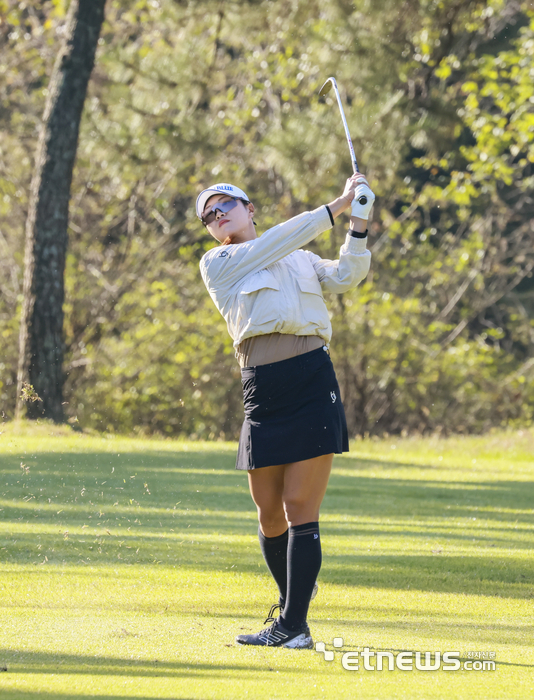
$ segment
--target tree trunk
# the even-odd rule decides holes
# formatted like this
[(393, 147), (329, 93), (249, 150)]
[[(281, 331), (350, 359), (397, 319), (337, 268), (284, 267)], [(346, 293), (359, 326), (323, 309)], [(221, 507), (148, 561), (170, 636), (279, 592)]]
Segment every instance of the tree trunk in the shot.
[(19, 342), (20, 353), (17, 380), (17, 416), (22, 416), (24, 401), (21, 397), (24, 384), (32, 385), (38, 398), (27, 402), (27, 416), (34, 419), (43, 416), (60, 423), (65, 419), (62, 405), (64, 344), (63, 333), (64, 272), (67, 243), (68, 212), (73, 168), (76, 154), (81, 116), (104, 15), (105, 0), (71, 0), (67, 19), (65, 39), (57, 57), (50, 82), (32, 181), (26, 227), (24, 294)]

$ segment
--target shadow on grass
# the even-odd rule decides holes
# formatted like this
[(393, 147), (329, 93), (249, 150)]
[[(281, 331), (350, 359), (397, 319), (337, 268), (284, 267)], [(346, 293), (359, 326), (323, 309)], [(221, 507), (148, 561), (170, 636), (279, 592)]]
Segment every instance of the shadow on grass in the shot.
[[(124, 696), (115, 694), (111, 695), (94, 694), (92, 692), (90, 696), (86, 694), (74, 694), (69, 691), (68, 694), (61, 693), (60, 695), (43, 691), (22, 691), (18, 690), (3, 690), (2, 696), (2, 700), (60, 700), (64, 699), (73, 700), (87, 700), (88, 697), (98, 700), (132, 700), (133, 696), (137, 700), (161, 700), (161, 696), (131, 695)], [(198, 700), (198, 698), (182, 696), (181, 694), (180, 700)]]
[[(144, 566), (163, 565), (209, 571), (237, 570), (257, 574), (266, 572), (256, 542), (257, 522), (245, 475), (234, 470), (234, 457), (226, 452), (166, 452), (155, 450), (136, 453), (39, 453), (35, 455), (0, 456), (0, 468), (5, 479), (0, 489), (0, 519), (10, 527), (0, 532), (0, 562), (16, 564), (47, 564), (36, 571), (53, 571), (65, 565), (110, 566)], [(521, 481), (442, 481), (372, 477), (360, 475), (359, 460), (343, 458), (343, 474), (333, 473), (321, 512), (330, 516), (323, 528), (323, 535), (337, 538), (346, 553), (331, 556), (325, 547), (322, 579), (348, 585), (531, 597), (534, 564), (519, 555), (533, 546), (531, 529), (514, 529), (514, 524), (534, 524), (534, 492), (532, 483)], [(421, 541), (421, 554), (363, 554), (357, 548), (359, 538), (399, 542), (399, 550), (405, 549), (406, 537)], [(485, 554), (430, 556), (427, 539), (438, 540), (486, 549)], [(516, 550), (517, 556), (494, 556), (490, 546)], [(357, 522), (343, 522), (343, 516), (359, 517)], [(477, 518), (485, 523), (484, 529), (474, 525)], [(388, 466), (411, 466), (392, 462)]]
[[(15, 652), (5, 648), (0, 650), (0, 665), (7, 666), (7, 673), (40, 674), (86, 674), (92, 676), (123, 676), (134, 677), (139, 676), (156, 678), (195, 677), (216, 677), (218, 672), (226, 677), (232, 671), (240, 678), (248, 677), (256, 678), (259, 671), (270, 671), (269, 666), (262, 668), (255, 664), (248, 663), (186, 662), (139, 659), (133, 660), (119, 657), (71, 655), (62, 653), (56, 654), (41, 652)], [(277, 663), (277, 670), (295, 675), (309, 675), (309, 669), (292, 666), (281, 666)], [(285, 649), (281, 653), (288, 653)]]
[[(533, 562), (509, 558), (501, 558), (488, 561), (483, 557), (471, 556), (361, 556), (355, 555), (335, 556), (325, 552), (320, 576), (323, 582), (337, 585), (383, 589), (426, 591), (438, 593), (458, 593), (496, 597), (534, 599), (534, 589), (532, 585), (534, 570)], [(204, 558), (196, 551), (181, 550), (176, 568), (220, 572), (229, 572), (228, 560), (236, 562), (236, 567), (231, 571), (265, 576), (267, 572), (258, 552), (229, 550), (225, 559), (223, 552), (218, 565), (209, 558), (209, 551)], [(8, 575), (16, 588), (18, 578), (22, 586), (29, 581), (28, 577), (46, 577), (50, 586), (61, 585), (64, 572), (62, 566), (46, 566), (28, 570), (11, 570)], [(176, 577), (176, 589), (168, 598), (168, 613), (186, 610), (191, 604), (189, 599), (182, 603), (183, 579)], [(145, 602), (137, 595), (113, 601), (114, 610), (151, 610), (151, 602)], [(89, 579), (110, 580), (110, 586), (122, 579), (120, 570), (114, 573), (94, 572), (98, 562), (93, 562), (86, 574)], [(0, 603), (0, 607), (34, 608), (36, 604), (33, 596), (26, 601), (18, 599), (4, 598)], [(106, 605), (98, 600), (95, 591), (90, 591), (85, 603), (81, 600), (76, 601), (77, 609), (95, 609)], [(138, 564), (135, 568), (140, 579), (144, 576), (142, 569), (147, 564)], [(57, 603), (57, 609), (65, 609), (65, 603)], [(54, 604), (47, 602), (46, 609), (54, 608)], [(83, 576), (83, 572), (76, 571), (76, 576)], [(157, 585), (157, 575), (153, 581)]]

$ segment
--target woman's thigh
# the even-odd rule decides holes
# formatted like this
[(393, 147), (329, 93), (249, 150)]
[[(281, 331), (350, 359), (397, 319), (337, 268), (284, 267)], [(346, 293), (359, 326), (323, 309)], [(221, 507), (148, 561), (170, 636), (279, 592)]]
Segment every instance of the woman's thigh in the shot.
[(268, 537), (274, 537), (283, 533), (288, 527), (318, 520), (320, 507), (326, 491), (333, 460), (333, 453), (306, 460), (282, 465), (272, 466), (250, 471), (248, 473), (250, 491), (258, 512), (258, 517), (262, 531)]
[(311, 459), (285, 465), (284, 476), (284, 486), (282, 498), (287, 522), (291, 526), (299, 525), (304, 523), (318, 521), (320, 507), (325, 494), (331, 470), (334, 454), (328, 454)]
[(284, 476), (286, 465), (277, 465), (249, 471), (248, 475), (250, 492), (258, 511), (258, 517), (263, 534), (268, 537), (274, 537), (284, 533), (288, 527), (283, 506)]

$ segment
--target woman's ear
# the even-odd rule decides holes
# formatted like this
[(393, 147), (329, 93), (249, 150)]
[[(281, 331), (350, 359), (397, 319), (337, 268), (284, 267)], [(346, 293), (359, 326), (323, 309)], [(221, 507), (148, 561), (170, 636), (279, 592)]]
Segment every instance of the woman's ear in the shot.
[(247, 207), (249, 211), (249, 212), (252, 216), (251, 215), (253, 225), (255, 226), (257, 225), (253, 218), (255, 212), (255, 208), (253, 204), (252, 203), (248, 203)]

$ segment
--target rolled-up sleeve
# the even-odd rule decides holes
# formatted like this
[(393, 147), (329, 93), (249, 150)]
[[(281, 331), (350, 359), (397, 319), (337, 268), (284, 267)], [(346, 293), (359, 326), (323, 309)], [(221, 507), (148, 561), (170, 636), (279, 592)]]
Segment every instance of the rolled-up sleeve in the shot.
[(342, 293), (358, 285), (367, 275), (370, 269), (371, 255), (370, 251), (366, 248), (367, 238), (356, 238), (347, 234), (345, 243), (341, 246), (339, 260), (328, 260), (306, 250), (306, 252), (312, 263), (322, 288), (323, 292)]

